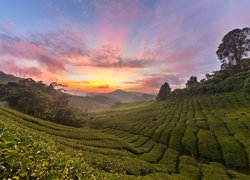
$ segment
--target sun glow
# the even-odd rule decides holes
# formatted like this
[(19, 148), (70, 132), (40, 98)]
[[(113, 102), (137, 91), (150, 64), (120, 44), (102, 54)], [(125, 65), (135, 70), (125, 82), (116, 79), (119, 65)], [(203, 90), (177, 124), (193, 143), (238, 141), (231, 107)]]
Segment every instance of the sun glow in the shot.
[(138, 72), (138, 70), (129, 68), (121, 68), (119, 72), (117, 69), (109, 68), (89, 67), (85, 67), (80, 70), (80, 68), (76, 69), (73, 69), (74, 73), (75, 74), (65, 74), (59, 79), (58, 80), (60, 83), (65, 84), (68, 88), (73, 89), (78, 89), (86, 91), (99, 92), (109, 92), (119, 88), (127, 88), (128, 84), (126, 82), (130, 80), (128, 79), (134, 78)]

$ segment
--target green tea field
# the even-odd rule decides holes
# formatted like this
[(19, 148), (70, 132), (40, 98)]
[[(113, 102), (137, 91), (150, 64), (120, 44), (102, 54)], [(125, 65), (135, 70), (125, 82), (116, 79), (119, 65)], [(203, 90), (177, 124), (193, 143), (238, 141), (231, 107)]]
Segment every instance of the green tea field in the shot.
[(131, 104), (125, 104), (115, 109), (95, 112), (84, 124), (82, 128), (69, 127), (38, 119), (4, 107), (0, 107), (0, 161), (1, 173), (0, 178), (12, 178), (25, 177), (47, 179), (174, 179), (249, 179), (250, 141), (250, 95), (243, 92), (232, 92), (212, 95), (180, 96), (172, 96), (169, 100), (161, 102), (150, 102)]

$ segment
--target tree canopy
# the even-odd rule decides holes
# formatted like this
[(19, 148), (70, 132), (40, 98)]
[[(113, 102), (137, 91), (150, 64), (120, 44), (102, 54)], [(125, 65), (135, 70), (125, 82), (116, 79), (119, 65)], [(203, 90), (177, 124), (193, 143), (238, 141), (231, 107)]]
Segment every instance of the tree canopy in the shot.
[(156, 99), (158, 101), (166, 100), (169, 95), (170, 97), (171, 91), (171, 89), (168, 83), (166, 81), (161, 87), (157, 96)]
[(187, 81), (186, 86), (188, 88), (192, 87), (194, 85), (198, 84), (198, 81), (196, 76), (191, 76), (189, 80)]
[(70, 96), (63, 92), (60, 88), (61, 85), (56, 83), (52, 83), (49, 85), (44, 84), (41, 80), (37, 82), (30, 78), (28, 79), (21, 79), (18, 83), (14, 82), (9, 83), (5, 85), (0, 85), (0, 99), (6, 100), (11, 107), (16, 109), (20, 111), (34, 116), (52, 121), (58, 123), (66, 125), (76, 126), (80, 126), (82, 120), (80, 114), (76, 110), (69, 108), (68, 103), (69, 102), (68, 97)]
[(247, 28), (239, 29), (235, 29), (227, 33), (223, 38), (221, 44), (220, 44), (216, 53), (218, 57), (222, 64), (222, 69), (226, 68), (226, 67), (234, 65), (238, 65), (241, 66), (242, 64), (242, 60), (243, 58), (248, 56), (248, 52), (250, 51), (250, 28), (246, 27)]

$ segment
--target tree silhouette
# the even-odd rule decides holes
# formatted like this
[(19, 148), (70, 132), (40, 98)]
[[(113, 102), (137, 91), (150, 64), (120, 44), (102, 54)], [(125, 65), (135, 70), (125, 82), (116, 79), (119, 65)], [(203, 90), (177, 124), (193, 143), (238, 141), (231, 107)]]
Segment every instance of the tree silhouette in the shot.
[(188, 88), (189, 88), (198, 83), (197, 78), (196, 76), (191, 76), (189, 80), (187, 81), (186, 86)]
[(157, 96), (156, 95), (156, 100), (159, 101), (166, 100), (169, 95), (170, 97), (171, 91), (171, 89), (168, 83), (166, 81), (161, 87)]
[(248, 53), (250, 50), (250, 28), (244, 28), (242, 29), (235, 29), (226, 34), (223, 38), (221, 44), (220, 44), (216, 53), (218, 57), (222, 64), (221, 68), (224, 69), (229, 66), (236, 65), (242, 66), (241, 65), (243, 57), (247, 57)]

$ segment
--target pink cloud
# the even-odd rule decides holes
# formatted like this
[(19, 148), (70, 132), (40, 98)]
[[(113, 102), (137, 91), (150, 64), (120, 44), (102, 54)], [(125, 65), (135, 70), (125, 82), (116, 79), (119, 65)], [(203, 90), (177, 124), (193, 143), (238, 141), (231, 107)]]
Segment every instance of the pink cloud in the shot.
[(75, 54), (80, 55), (85, 55), (87, 50), (87, 38), (84, 29), (76, 25), (68, 24), (69, 27), (60, 28), (54, 31), (49, 32), (45, 33), (34, 32), (30, 33), (30, 36), (29, 41), (52, 54), (54, 54), (60, 57), (70, 57)]
[(185, 80), (178, 75), (174, 75), (162, 73), (154, 73), (150, 74), (147, 74), (142, 78), (138, 80), (130, 82), (124, 82), (132, 87), (127, 88), (127, 90), (134, 91), (142, 91), (142, 90), (147, 92), (154, 93), (158, 92), (158, 91), (160, 87), (163, 83), (167, 82), (169, 83), (171, 88), (174, 89), (179, 87), (183, 87), (184, 85)]
[[(110, 79), (119, 73), (134, 70), (133, 73), (126, 74), (130, 87), (124, 86), (129, 89), (150, 91), (155, 93), (163, 82), (169, 81), (170, 85), (174, 88), (183, 86), (183, 81), (192, 75), (201, 75), (214, 70), (219, 67), (219, 62), (216, 57), (216, 49), (223, 35), (233, 28), (244, 26), (250, 26), (248, 18), (250, 18), (247, 5), (243, 7), (242, 3), (249, 4), (247, 0), (233, 1), (224, 0), (220, 1), (215, 0), (205, 1), (201, 1), (195, 0), (191, 2), (189, 0), (177, 1), (170, 1), (160, 0), (148, 3), (148, 0), (124, 1), (119, 0), (111, 1), (90, 1), (87, 3), (83, 0), (80, 5), (91, 4), (90, 9), (95, 12), (89, 14), (92, 22), (82, 20), (78, 23), (82, 25), (71, 23), (67, 23), (64, 28), (60, 28), (46, 33), (36, 32), (28, 33), (29, 37), (20, 37), (8, 32), (8, 26), (0, 27), (0, 61), (3, 69), (13, 72), (18, 71), (25, 72), (28, 70), (33, 76), (51, 80), (62, 79), (66, 76), (81, 80), (88, 74), (88, 78), (101, 76), (100, 70), (112, 71), (112, 75)], [(7, 66), (7, 62), (12, 63), (12, 68)], [(77, 72), (81, 72), (81, 77), (77, 76)], [(139, 45), (141, 41), (141, 50)]]
[(119, 49), (120, 53), (122, 54), (127, 42), (129, 30), (130, 30), (128, 26), (117, 26), (109, 24), (98, 24), (96, 27), (97, 31), (95, 35), (96, 38), (95, 39), (97, 44), (102, 46), (105, 45), (113, 47), (115, 49)]
[(11, 73), (11, 74), (23, 77), (40, 77), (42, 73), (40, 69), (36, 67), (27, 67), (16, 63), (14, 60), (10, 61), (4, 60), (0, 60), (1, 62), (0, 70), (6, 72)]
[(25, 39), (20, 38), (13, 36), (12, 36), (5, 34), (0, 34), (0, 40), (1, 38), (0, 45), (0, 52), (2, 56), (5, 56), (14, 57), (18, 59), (24, 59), (32, 61), (37, 61), (40, 65), (45, 67), (48, 71), (54, 72), (66, 70), (65, 69), (63, 62), (55, 56), (54, 56), (38, 46), (32, 43), (31, 43)]

